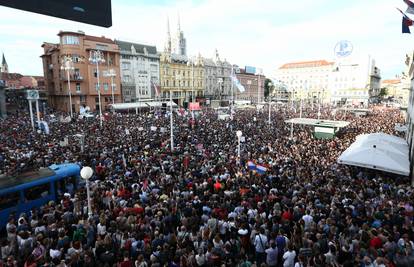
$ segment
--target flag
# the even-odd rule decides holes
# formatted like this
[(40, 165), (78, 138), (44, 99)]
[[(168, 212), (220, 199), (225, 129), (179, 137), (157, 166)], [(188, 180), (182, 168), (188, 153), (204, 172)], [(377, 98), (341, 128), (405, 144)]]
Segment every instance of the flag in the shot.
[(412, 14), (414, 14), (414, 4), (413, 2), (408, 0), (404, 0), (404, 1), (407, 5), (408, 6), (406, 12)]
[(50, 132), (48, 124), (46, 121), (41, 121), (40, 126), (41, 130), (44, 131), (45, 134), (49, 134)]
[(156, 96), (159, 97), (160, 95), (160, 86), (155, 83), (152, 81), (151, 82), (151, 87), (152, 87), (154, 91)]
[(144, 190), (142, 191), (146, 191), (148, 188), (148, 179), (145, 179), (143, 183), (142, 189)]
[(256, 169), (257, 173), (262, 174), (266, 173), (267, 169), (266, 167), (260, 165), (256, 165)]
[(237, 78), (236, 76), (231, 76), (232, 81), (234, 84), (238, 89), (241, 93), (245, 92), (245, 88), (244, 87)]
[(256, 166), (252, 161), (248, 161), (247, 165), (248, 165), (249, 170), (256, 170)]
[(403, 12), (399, 9), (397, 8), (403, 16), (402, 21), (402, 33), (410, 33), (409, 25), (410, 26), (414, 25), (413, 24), (413, 20), (412, 20)]
[(126, 161), (125, 154), (122, 154), (122, 159), (124, 167), (125, 169), (127, 166), (127, 162)]

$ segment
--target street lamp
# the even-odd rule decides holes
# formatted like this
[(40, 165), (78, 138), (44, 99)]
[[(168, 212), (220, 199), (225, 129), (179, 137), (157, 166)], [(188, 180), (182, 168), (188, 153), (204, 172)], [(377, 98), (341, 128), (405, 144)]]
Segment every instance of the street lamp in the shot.
[(116, 75), (116, 71), (113, 69), (111, 69), (103, 75), (106, 77), (110, 77), (111, 78), (111, 82), (112, 98), (112, 102), (113, 106), (115, 104), (114, 97), (114, 85), (115, 85), (113, 80)]
[(102, 128), (102, 122), (103, 124), (102, 117), (101, 97), (100, 90), (99, 71), (99, 63), (104, 63), (105, 61), (102, 51), (98, 50), (91, 50), (90, 53), (89, 61), (93, 64), (96, 64), (96, 68), (97, 72), (96, 71), (97, 79), (97, 87), (96, 89), (98, 92), (99, 109), (100, 125)]
[(241, 154), (240, 156), (241, 152), (240, 149), (241, 141), (242, 131), (238, 130), (236, 131), (236, 135), (238, 139), (238, 152), (239, 164), (241, 164)]
[(192, 68), (192, 100), (191, 102), (195, 103), (195, 99), (194, 82), (194, 72), (195, 60), (193, 57), (192, 59), (188, 61), (187, 66), (191, 66)]
[(70, 115), (71, 119), (73, 117), (72, 104), (71, 92), (70, 85), (70, 71), (72, 71), (74, 70), (72, 58), (68, 56), (64, 56), (63, 59), (61, 69), (62, 70), (67, 72), (68, 91), (69, 97), (69, 105)]
[[(270, 93), (269, 94), (269, 105), (268, 109), (269, 108), (268, 119), (268, 123), (270, 126), (271, 122), (271, 104), (272, 98)], [(269, 90), (272, 85), (273, 85), (272, 82), (269, 82), (268, 85)], [(270, 92), (270, 89), (269, 91)]]
[(86, 182), (87, 195), (88, 211), (88, 216), (89, 218), (92, 217), (91, 200), (90, 193), (89, 180), (92, 176), (93, 175), (93, 171), (91, 167), (87, 166), (86, 166), (82, 168), (80, 172), (81, 178), (85, 180)]
[(169, 91), (170, 103), (170, 133), (171, 153), (174, 149), (174, 143), (173, 126), (173, 117), (172, 98), (172, 90)]

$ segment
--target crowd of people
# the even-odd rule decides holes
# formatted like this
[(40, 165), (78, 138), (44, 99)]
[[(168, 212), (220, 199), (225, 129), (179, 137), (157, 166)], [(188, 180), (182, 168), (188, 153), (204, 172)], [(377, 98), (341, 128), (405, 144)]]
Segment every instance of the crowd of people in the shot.
[[(274, 107), (271, 125), (267, 124), (267, 111), (237, 110), (232, 120), (219, 120), (214, 111), (205, 110), (190, 124), (191, 114), (174, 114), (174, 150), (170, 146), (169, 116), (157, 111), (138, 114), (112, 114), (106, 117), (101, 128), (97, 119), (74, 119), (70, 122), (53, 121), (46, 115), (50, 130), (49, 134), (32, 130), (29, 119), (26, 114), (12, 115), (0, 122), (0, 169), (3, 176), (15, 175), (34, 168), (69, 162), (92, 167), (94, 171), (91, 184), (92, 216), (88, 216), (86, 191), (84, 186), (73, 184), (54, 201), (27, 214), (19, 214), (11, 217), (1, 235), (1, 266), (118, 266), (122, 267), (169, 266), (277, 266), (290, 267), (321, 266), (414, 266), (413, 195), (407, 179), (386, 173), (374, 172), (338, 164), (337, 157), (362, 133), (380, 132), (395, 134), (394, 125), (403, 121), (400, 111), (377, 107), (366, 117), (357, 117), (350, 113), (340, 112), (334, 115), (352, 123), (331, 140), (314, 139), (311, 128), (305, 126), (295, 127), (292, 140), (285, 119), (298, 116), (299, 112), (288, 107)], [(238, 158), (236, 130), (242, 130), (241, 157)], [(267, 168), (263, 173), (248, 168), (249, 161)], [(316, 111), (309, 108), (302, 110), (305, 117), (316, 117)], [(323, 107), (321, 118), (332, 118), (332, 110)], [(74, 136), (82, 133), (85, 137), (83, 147)], [(68, 143), (61, 142), (66, 136)]]

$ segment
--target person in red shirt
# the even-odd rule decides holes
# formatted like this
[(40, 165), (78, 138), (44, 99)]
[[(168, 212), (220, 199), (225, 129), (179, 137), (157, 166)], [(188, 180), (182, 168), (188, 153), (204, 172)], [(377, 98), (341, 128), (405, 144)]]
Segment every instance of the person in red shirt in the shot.
[(285, 210), (282, 214), (282, 219), (287, 221), (291, 221), (293, 218), (293, 216), (289, 209)]
[(218, 179), (217, 181), (216, 179), (216, 183), (214, 184), (214, 188), (217, 192), (218, 191), (221, 189), (221, 184)]
[(128, 252), (124, 252), (124, 257), (122, 261), (120, 262), (118, 262), (117, 267), (131, 267), (133, 266), (132, 262), (129, 258)]
[(373, 237), (371, 238), (369, 242), (369, 246), (372, 248), (378, 249), (382, 247), (382, 243), (381, 239), (377, 236), (377, 233), (374, 229), (372, 232)]

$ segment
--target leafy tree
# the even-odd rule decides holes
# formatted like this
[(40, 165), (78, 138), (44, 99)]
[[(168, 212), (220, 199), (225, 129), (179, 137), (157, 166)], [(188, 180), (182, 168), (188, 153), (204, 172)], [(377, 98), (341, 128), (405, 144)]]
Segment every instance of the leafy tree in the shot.
[(388, 95), (388, 89), (384, 87), (380, 89), (379, 97), (383, 98)]
[(264, 94), (265, 98), (268, 97), (272, 90), (273, 90), (274, 86), (272, 83), (273, 82), (269, 79), (267, 78), (265, 79), (264, 88)]

